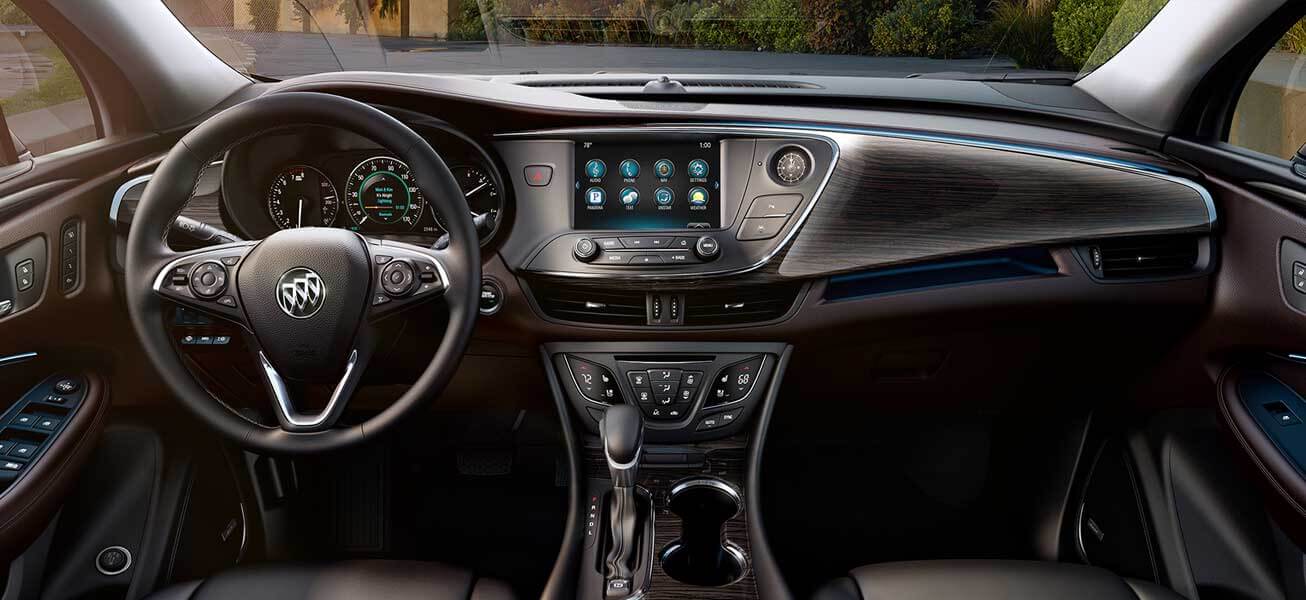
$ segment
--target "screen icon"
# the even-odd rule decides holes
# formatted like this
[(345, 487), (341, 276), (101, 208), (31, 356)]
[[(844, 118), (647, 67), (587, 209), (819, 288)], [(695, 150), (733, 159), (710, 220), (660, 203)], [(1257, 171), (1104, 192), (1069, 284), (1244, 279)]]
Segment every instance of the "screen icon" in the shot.
[(654, 168), (656, 176), (664, 179), (669, 178), (673, 175), (675, 170), (674, 165), (669, 159), (660, 159), (654, 163)]
[(637, 189), (633, 187), (626, 187), (621, 190), (619, 197), (623, 206), (632, 207), (638, 204), (639, 198), (639, 193)]
[(702, 178), (707, 177), (710, 169), (708, 164), (705, 160), (699, 159), (693, 159), (688, 165), (688, 173), (691, 178)]
[(606, 173), (606, 165), (602, 160), (596, 159), (590, 159), (585, 166), (585, 171), (588, 177), (592, 179), (601, 179)]
[(668, 206), (672, 204), (674, 200), (674, 195), (672, 190), (667, 187), (660, 187), (655, 190), (655, 202), (660, 206)]
[(632, 179), (637, 178), (641, 167), (635, 159), (624, 159), (619, 165), (619, 170), (623, 178)]
[(688, 197), (689, 203), (693, 206), (703, 206), (707, 204), (710, 197), (708, 191), (702, 187), (694, 187), (689, 190)]
[(601, 206), (605, 204), (606, 200), (606, 193), (601, 187), (591, 187), (585, 191), (585, 201), (588, 206)]

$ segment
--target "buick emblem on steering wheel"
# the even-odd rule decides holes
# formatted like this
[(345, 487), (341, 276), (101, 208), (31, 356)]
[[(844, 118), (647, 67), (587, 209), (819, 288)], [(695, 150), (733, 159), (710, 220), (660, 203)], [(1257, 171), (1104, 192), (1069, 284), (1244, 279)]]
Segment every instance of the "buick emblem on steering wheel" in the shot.
[(326, 294), (326, 286), (317, 273), (310, 269), (302, 267), (298, 267), (285, 272), (281, 277), (278, 285), (277, 298), (279, 307), (289, 316), (299, 319), (304, 319), (313, 316), (323, 305)]

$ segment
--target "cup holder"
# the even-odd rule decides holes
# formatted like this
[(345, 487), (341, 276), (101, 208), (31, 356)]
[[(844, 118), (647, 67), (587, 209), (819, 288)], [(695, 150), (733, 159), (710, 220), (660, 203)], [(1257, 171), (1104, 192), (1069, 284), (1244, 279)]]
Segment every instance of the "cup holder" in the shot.
[(723, 586), (731, 584), (742, 578), (747, 568), (747, 556), (741, 547), (725, 539), (724, 528), (726, 523), (740, 512), (742, 504), (739, 494), (732, 488), (720, 480), (703, 478), (683, 482), (673, 487), (668, 503), (668, 509), (682, 518), (681, 537), (667, 545), (661, 553), (662, 568), (670, 577), (687, 584), (701, 586)]

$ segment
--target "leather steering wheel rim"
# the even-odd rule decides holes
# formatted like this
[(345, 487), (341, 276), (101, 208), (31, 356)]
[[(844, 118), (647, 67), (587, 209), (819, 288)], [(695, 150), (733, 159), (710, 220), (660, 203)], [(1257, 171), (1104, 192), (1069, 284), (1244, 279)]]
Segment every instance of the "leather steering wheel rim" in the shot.
[[(478, 311), (481, 266), (477, 234), (456, 180), (440, 157), (424, 138), (396, 119), (372, 106), (339, 96), (310, 92), (273, 93), (238, 104), (209, 118), (180, 139), (156, 169), (134, 214), (126, 245), (126, 297), (132, 323), (146, 353), (165, 384), (187, 408), (208, 425), (241, 446), (268, 453), (306, 453), (330, 451), (363, 442), (386, 431), (439, 395), (452, 377), (469, 340)], [(164, 299), (152, 289), (157, 273), (182, 254), (170, 250), (165, 239), (169, 226), (189, 200), (204, 169), (230, 147), (269, 130), (304, 126), (323, 126), (344, 130), (367, 138), (407, 163), (422, 194), (445, 218), (451, 244), (439, 254), (447, 280), (443, 297), (448, 310), (448, 325), (431, 361), (411, 387), (385, 410), (356, 425), (303, 433), (260, 425), (241, 416), (214, 397), (196, 380), (174, 347), (164, 322)]]

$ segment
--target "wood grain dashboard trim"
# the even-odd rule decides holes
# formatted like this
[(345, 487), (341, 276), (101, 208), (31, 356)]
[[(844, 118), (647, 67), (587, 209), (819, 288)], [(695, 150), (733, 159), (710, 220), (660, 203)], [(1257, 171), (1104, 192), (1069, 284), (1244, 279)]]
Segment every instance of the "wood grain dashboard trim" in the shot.
[(1212, 231), (1217, 219), (1211, 195), (1199, 184), (1157, 166), (1048, 148), (928, 135), (879, 132), (875, 134), (838, 135), (842, 159), (821, 197), (783, 258), (777, 273), (783, 278), (805, 278), (1022, 246), (1060, 244), (1093, 239), (1149, 234)]

